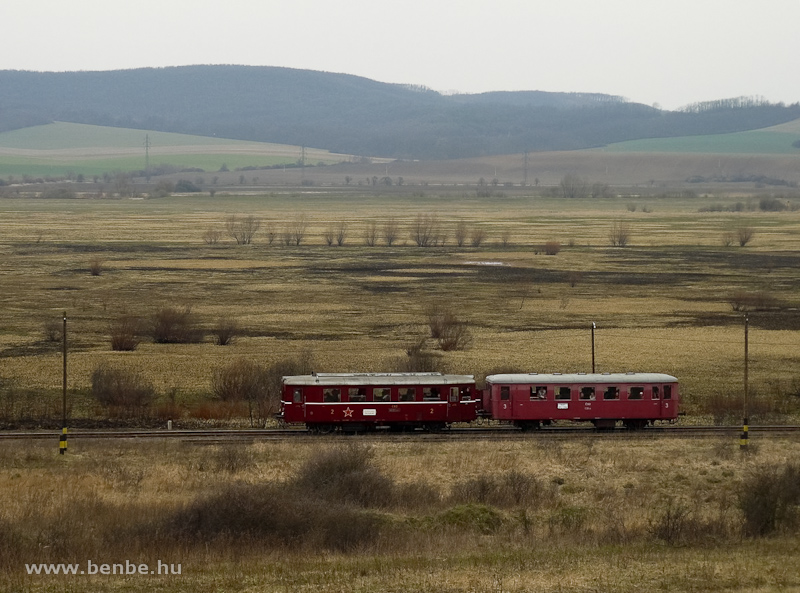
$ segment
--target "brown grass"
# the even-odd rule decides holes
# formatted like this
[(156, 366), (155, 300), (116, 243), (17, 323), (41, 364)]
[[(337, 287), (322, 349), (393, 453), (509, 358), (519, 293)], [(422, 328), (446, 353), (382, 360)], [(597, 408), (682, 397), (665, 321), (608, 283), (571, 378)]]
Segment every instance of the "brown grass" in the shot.
[[(68, 382), (74, 417), (93, 417), (95, 410), (82, 404), (94, 368), (123, 356), (130, 369), (143, 373), (154, 386), (160, 403), (176, 390), (186, 411), (210, 397), (211, 371), (238, 357), (266, 366), (311, 350), (317, 371), (377, 371), (394, 369), (410, 345), (427, 332), (424, 308), (430, 302), (444, 302), (462, 319), (469, 319), (473, 348), (441, 353), (436, 367), (480, 376), (493, 367), (510, 366), (533, 371), (586, 371), (590, 364), (589, 327), (595, 321), (598, 371), (651, 370), (672, 373), (682, 381), (686, 409), (696, 422), (711, 421), (703, 402), (721, 393), (735, 401), (741, 393), (743, 320), (727, 301), (732, 294), (769, 294), (785, 307), (751, 314), (751, 383), (765, 396), (798, 377), (793, 352), (798, 351), (796, 277), (800, 213), (697, 212), (704, 199), (636, 199), (655, 212), (626, 212), (627, 199), (558, 201), (540, 196), (493, 198), (490, 205), (455, 192), (419, 197), (411, 190), (389, 197), (366, 193), (313, 195), (227, 196), (223, 203), (207, 198), (166, 198), (156, 201), (71, 201), (66, 215), (56, 201), (40, 208), (25, 200), (3, 199), (0, 229), (5, 257), (3, 302), (9, 318), (0, 339), (3, 360), (2, 376), (22, 390), (37, 390), (44, 403), (61, 397), (60, 349), (41, 342), (41, 319), (68, 310), (70, 357)], [(133, 352), (111, 352), (107, 330), (120, 313), (146, 319), (163, 309), (192, 312), (198, 332), (224, 318), (237, 319), (237, 340), (223, 349), (209, 341), (194, 344), (156, 344), (144, 339)], [(307, 226), (301, 246), (286, 246), (256, 235), (252, 246), (202, 245), (197, 230), (223, 224), (228, 210), (257, 217), (276, 229), (292, 228), (300, 221)], [(415, 247), (409, 232), (421, 213), (432, 215), (450, 238), (462, 221), (487, 233), (481, 247)], [(354, 240), (335, 250), (324, 246), (323, 229), (345, 219), (351, 237), (359, 237), (374, 224), (395, 227), (396, 242), (389, 248), (381, 238), (373, 247)], [(745, 249), (725, 250), (717, 243), (721, 231), (743, 223), (758, 229), (758, 239)], [(620, 219), (634, 231), (635, 243), (620, 251), (608, 246), (608, 228)], [(101, 246), (109, 271), (94, 279), (85, 273), (86, 255)], [(562, 245), (557, 257), (537, 255), (544, 238)], [(30, 244), (28, 228), (41, 228), (46, 241)], [(511, 237), (508, 248), (496, 247), (503, 235)], [(796, 400), (786, 395), (787, 410)]]
[[(203, 589), (221, 580), (246, 578), (251, 588), (332, 591), (351, 588), (441, 591), (443, 582), (453, 591), (501, 589), (522, 592), (535, 588), (580, 591), (592, 587), (608, 590), (709, 590), (709, 575), (728, 590), (779, 590), (800, 585), (796, 553), (798, 524), (789, 520), (797, 498), (784, 497), (777, 535), (751, 537), (742, 494), (756, 492), (766, 473), (796, 485), (797, 439), (761, 439), (754, 453), (742, 457), (735, 436), (725, 440), (682, 440), (673, 438), (556, 440), (545, 436), (522, 441), (426, 442), (349, 441), (343, 445), (334, 439), (230, 445), (182, 444), (176, 441), (133, 443), (72, 440), (68, 456), (58, 456), (56, 442), (12, 442), (0, 450), (0, 588), (39, 591), (60, 587), (125, 587), (130, 591), (151, 590), (155, 583), (169, 590)], [(24, 562), (87, 562), (181, 562), (181, 579), (100, 577), (25, 577)]]

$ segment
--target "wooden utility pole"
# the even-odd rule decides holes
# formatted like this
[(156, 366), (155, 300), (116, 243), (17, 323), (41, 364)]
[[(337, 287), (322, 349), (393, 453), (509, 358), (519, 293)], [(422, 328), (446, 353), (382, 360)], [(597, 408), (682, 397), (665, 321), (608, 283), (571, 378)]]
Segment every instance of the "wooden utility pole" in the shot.
[(59, 442), (59, 453), (63, 455), (67, 450), (67, 406), (66, 402), (67, 386), (67, 317), (66, 310), (63, 314), (63, 341), (62, 345), (63, 361), (62, 390), (62, 431)]
[(743, 427), (740, 442), (740, 449), (746, 452), (749, 442), (749, 423), (748, 412), (749, 378), (749, 319), (745, 313), (744, 320), (744, 387), (743, 410)]

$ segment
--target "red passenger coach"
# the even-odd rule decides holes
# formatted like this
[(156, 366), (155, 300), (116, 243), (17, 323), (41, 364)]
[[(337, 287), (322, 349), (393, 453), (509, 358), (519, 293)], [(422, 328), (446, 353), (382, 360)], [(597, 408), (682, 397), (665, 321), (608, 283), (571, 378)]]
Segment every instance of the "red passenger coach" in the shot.
[(556, 420), (591, 421), (597, 428), (613, 428), (619, 420), (629, 429), (642, 428), (657, 421), (673, 421), (678, 417), (679, 397), (678, 379), (670, 375), (656, 373), (550, 374), (500, 374), (487, 376), (483, 402), (484, 411), (494, 419), (509, 421), (523, 429), (536, 428)]
[(321, 374), (283, 377), (282, 398), (282, 419), (288, 423), (305, 423), (310, 430), (317, 432), (330, 432), (334, 430), (359, 431), (385, 426), (397, 430), (419, 428), (439, 430), (455, 422), (470, 422), (476, 418), (477, 408), (475, 381), (473, 375), (450, 375), (438, 373), (409, 373)]

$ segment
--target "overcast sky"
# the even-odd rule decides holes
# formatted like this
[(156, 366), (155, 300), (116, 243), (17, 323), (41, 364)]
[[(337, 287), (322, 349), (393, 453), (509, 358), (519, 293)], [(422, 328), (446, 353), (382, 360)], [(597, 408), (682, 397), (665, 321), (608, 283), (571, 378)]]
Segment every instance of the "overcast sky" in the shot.
[(353, 74), (385, 82), (419, 84), (444, 92), (480, 92), (498, 90), (530, 90), (607, 93), (671, 109), (693, 102), (747, 95), (791, 103), (800, 101), (800, 0), (768, 0), (737, 2), (730, 0), (397, 0), (226, 0), (1, 0), (0, 20), (3, 24), (0, 69), (56, 71), (114, 69), (199, 64), (236, 64), (281, 66)]

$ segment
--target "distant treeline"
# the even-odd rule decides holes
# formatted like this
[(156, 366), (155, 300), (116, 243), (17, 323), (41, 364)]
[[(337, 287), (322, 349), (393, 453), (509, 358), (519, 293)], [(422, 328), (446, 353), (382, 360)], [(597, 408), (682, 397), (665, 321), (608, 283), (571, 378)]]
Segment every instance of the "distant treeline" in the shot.
[(759, 99), (739, 98), (699, 104), (673, 112), (626, 101), (619, 97), (593, 93), (497, 92), (474, 95), (443, 95), (424, 87), (388, 84), (350, 75), (270, 67), (226, 66), (192, 66), (100, 72), (43, 73), (20, 71), (0, 71), (0, 132), (55, 121), (64, 121), (309, 146), (347, 154), (422, 159), (442, 159), (535, 151), (580, 149), (633, 139), (736, 132), (779, 124), (800, 117), (800, 105), (771, 104)]

